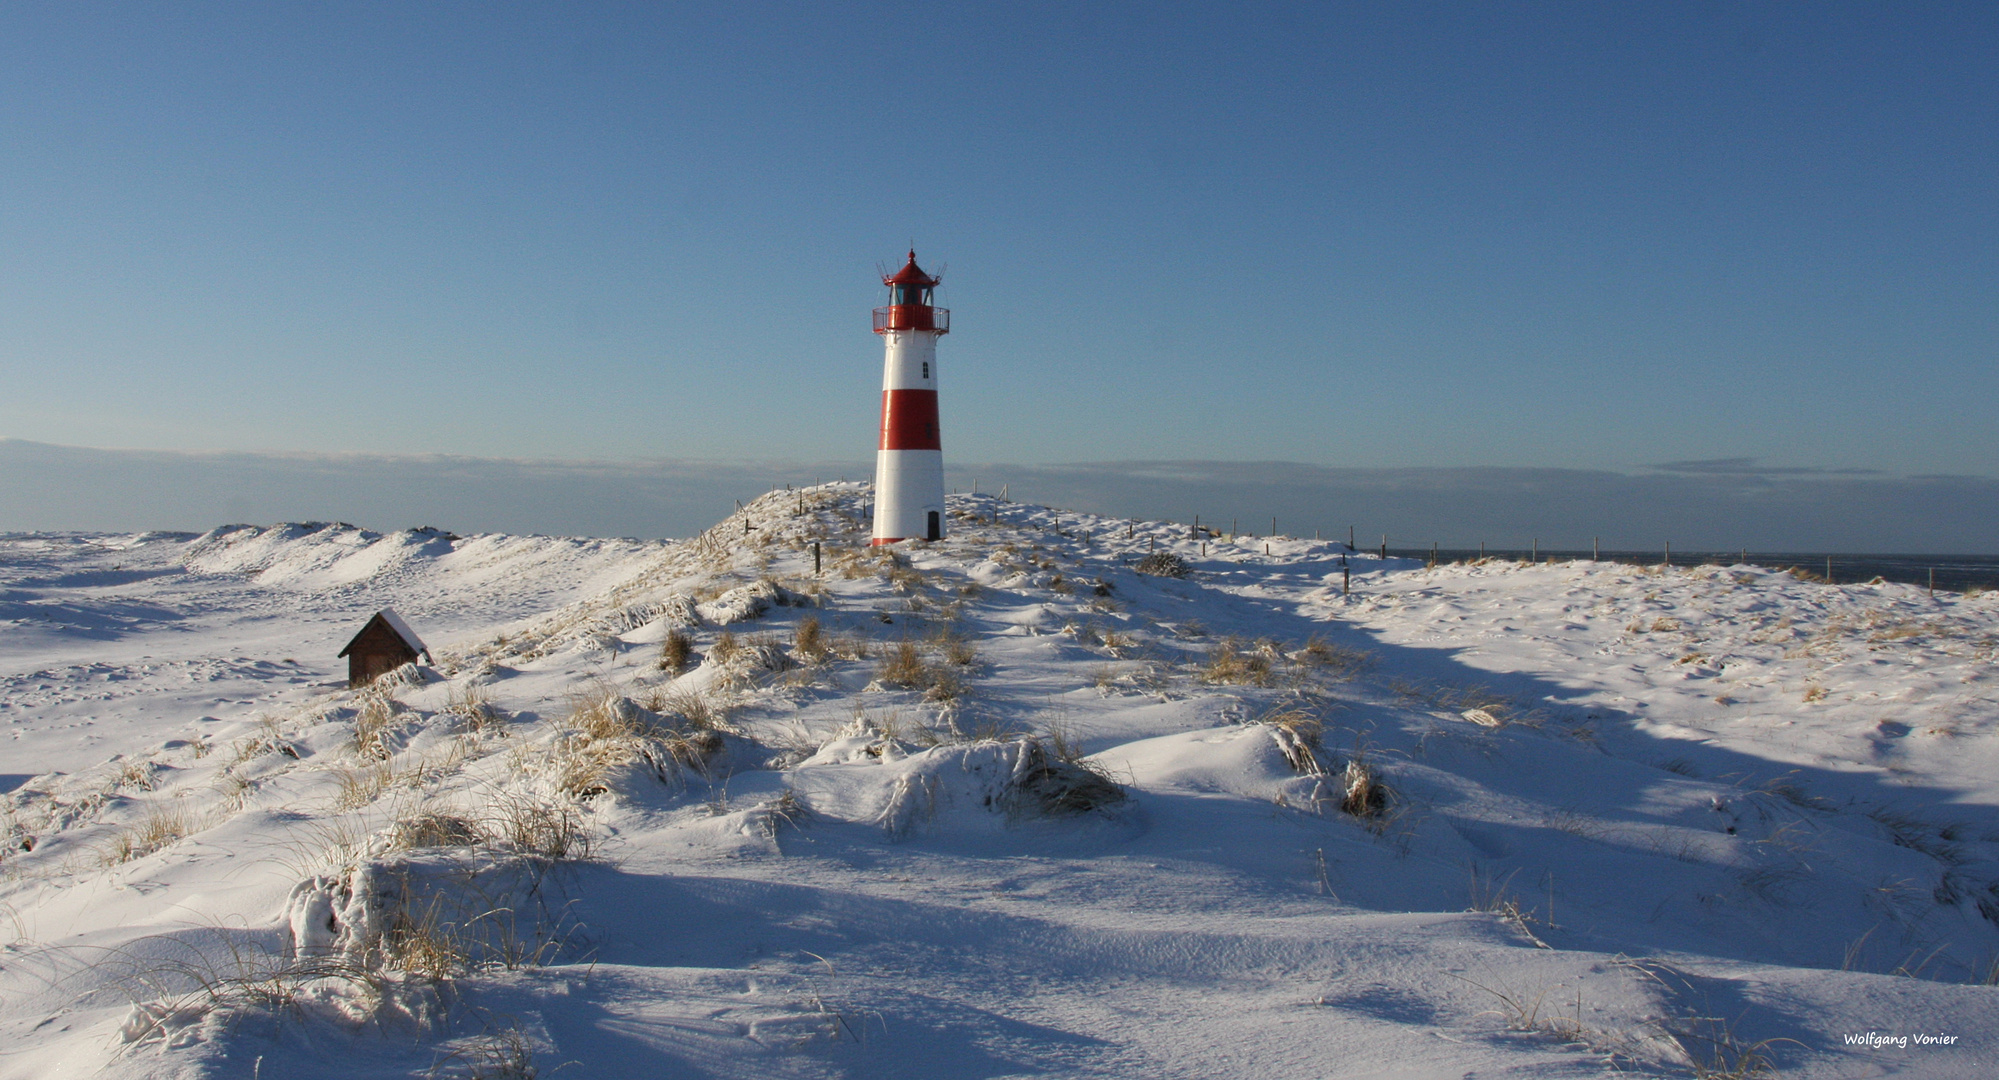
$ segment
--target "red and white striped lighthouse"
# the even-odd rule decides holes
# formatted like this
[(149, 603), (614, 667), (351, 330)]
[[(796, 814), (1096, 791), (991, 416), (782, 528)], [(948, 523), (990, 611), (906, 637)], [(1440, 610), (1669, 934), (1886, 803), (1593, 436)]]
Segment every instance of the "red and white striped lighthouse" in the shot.
[(949, 310), (933, 306), (933, 289), (942, 279), (928, 275), (917, 265), (913, 249), (904, 268), (882, 280), (890, 290), (889, 305), (874, 309), (874, 331), (885, 336), (886, 350), (876, 477), (872, 544), (879, 545), (914, 538), (937, 540), (945, 536), (945, 506), (937, 387), (936, 346), (938, 337), (949, 332)]

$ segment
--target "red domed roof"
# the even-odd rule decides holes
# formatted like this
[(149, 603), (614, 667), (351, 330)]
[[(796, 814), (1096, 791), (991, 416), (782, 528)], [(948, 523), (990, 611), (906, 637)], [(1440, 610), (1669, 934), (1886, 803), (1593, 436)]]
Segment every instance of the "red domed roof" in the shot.
[(917, 265), (913, 249), (909, 252), (908, 263), (896, 273), (883, 279), (885, 285), (913, 285), (923, 287), (935, 286), (941, 282), (941, 278), (934, 278), (927, 274)]

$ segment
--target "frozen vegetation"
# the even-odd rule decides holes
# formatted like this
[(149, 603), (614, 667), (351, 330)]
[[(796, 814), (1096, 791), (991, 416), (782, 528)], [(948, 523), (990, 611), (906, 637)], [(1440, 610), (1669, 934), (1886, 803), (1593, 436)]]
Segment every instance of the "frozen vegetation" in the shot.
[[(221, 528), (205, 535), (11, 535), (0, 547), (0, 1077), (1009, 1077), (1990, 1076), (1999, 1065), (1999, 712), (1994, 700), (1999, 598), (1823, 582), (1752, 566), (1664, 570), (1579, 562), (1445, 565), (1354, 557), (1349, 596), (1337, 544), (1219, 535), (954, 495), (949, 541), (867, 550), (864, 485), (772, 492), (698, 538), (680, 543), (368, 532), (340, 524)], [(425, 636), (436, 660), (350, 691), (335, 653), (373, 611), (389, 605)]]

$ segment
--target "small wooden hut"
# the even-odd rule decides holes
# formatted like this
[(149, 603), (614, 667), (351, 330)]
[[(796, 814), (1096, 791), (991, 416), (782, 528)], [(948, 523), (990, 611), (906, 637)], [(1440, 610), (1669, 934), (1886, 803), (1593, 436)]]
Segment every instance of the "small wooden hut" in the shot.
[(349, 659), (349, 687), (361, 687), (404, 664), (430, 659), (427, 648), (421, 640), (391, 608), (384, 608), (376, 613), (338, 655)]

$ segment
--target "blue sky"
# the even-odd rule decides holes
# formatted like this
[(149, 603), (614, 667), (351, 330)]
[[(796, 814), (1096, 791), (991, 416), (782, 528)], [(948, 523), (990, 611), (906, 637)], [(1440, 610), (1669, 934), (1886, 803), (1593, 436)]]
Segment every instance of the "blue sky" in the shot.
[(580, 459), (864, 459), (872, 448), (880, 354), (866, 314), (881, 299), (874, 268), (914, 242), (927, 265), (945, 263), (955, 331), (943, 346), (946, 453), (962, 461), (1277, 460), (1369, 468), (1486, 466), (1642, 470), (1662, 463), (1746, 458), (1774, 468), (1999, 475), (1999, 332), (1999, 10), (1989, 5), (1502, 4), (1316, 5), (181, 5), (9, 4), (0, 19), (0, 437), (79, 446)]

